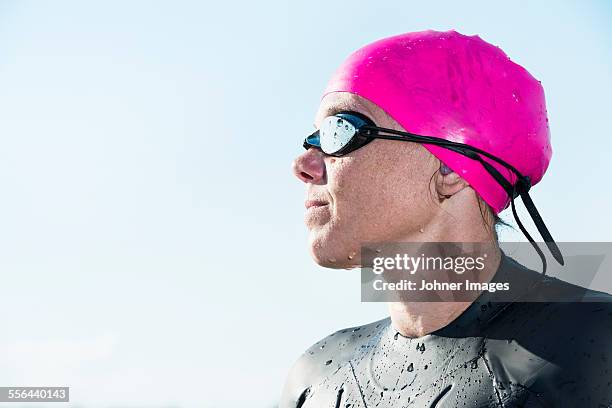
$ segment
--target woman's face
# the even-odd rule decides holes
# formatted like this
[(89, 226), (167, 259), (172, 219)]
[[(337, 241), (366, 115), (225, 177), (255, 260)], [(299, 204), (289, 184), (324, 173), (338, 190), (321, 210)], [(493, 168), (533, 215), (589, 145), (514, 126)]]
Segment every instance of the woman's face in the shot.
[[(419, 235), (434, 217), (439, 208), (432, 200), (436, 193), (435, 187), (431, 181), (432, 176), (439, 168), (439, 161), (418, 143), (376, 139), (365, 146), (342, 157), (327, 156), (318, 149), (311, 148), (300, 155), (293, 162), (293, 173), (306, 184), (306, 207), (305, 222), (309, 232), (309, 243), (311, 254), (318, 264), (329, 267), (348, 268), (359, 265), (361, 244), (376, 242), (419, 241)], [(315, 125), (318, 129), (323, 119), (340, 111), (357, 111), (371, 118), (377, 126), (405, 130), (372, 102), (350, 93), (336, 92), (325, 96), (316, 115)]]

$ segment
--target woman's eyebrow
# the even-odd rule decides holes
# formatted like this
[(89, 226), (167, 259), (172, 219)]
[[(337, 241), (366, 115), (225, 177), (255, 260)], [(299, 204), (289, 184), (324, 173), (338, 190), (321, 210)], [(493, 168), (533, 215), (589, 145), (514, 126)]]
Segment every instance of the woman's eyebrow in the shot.
[(326, 109), (326, 117), (335, 115), (341, 112), (344, 112), (354, 110), (350, 105), (344, 104), (334, 104), (336, 105), (332, 105)]

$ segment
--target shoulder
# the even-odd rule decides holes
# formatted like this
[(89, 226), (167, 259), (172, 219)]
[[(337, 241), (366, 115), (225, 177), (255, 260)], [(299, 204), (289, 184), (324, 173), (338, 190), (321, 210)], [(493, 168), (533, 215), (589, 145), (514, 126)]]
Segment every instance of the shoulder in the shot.
[[(612, 353), (612, 295), (576, 286), (553, 278), (554, 282), (549, 280), (551, 291), (557, 292), (552, 295), (544, 294), (543, 299), (559, 298), (563, 301), (518, 302), (512, 305), (506, 319), (511, 318), (506, 324), (513, 327), (515, 335), (529, 338), (529, 343), (541, 351), (548, 349), (557, 350), (572, 343), (576, 345), (595, 344), (600, 343), (601, 348)], [(563, 292), (562, 296), (558, 295)]]
[(586, 290), (574, 301), (547, 303), (536, 303), (516, 305), (518, 313), (513, 315), (515, 322), (512, 326), (512, 337), (525, 349), (549, 363), (548, 369), (538, 373), (538, 383), (561, 401), (572, 401), (572, 406), (592, 406), (592, 402), (609, 404), (612, 400), (612, 389), (610, 385), (612, 381), (612, 296), (606, 293)]
[(549, 306), (547, 315), (552, 322), (544, 325), (543, 330), (548, 330), (551, 335), (549, 344), (540, 346), (548, 349), (551, 356), (551, 361), (560, 370), (558, 380), (560, 385), (556, 390), (557, 396), (568, 401), (573, 401), (575, 406), (603, 406), (598, 404), (612, 404), (612, 389), (610, 385), (612, 381), (612, 300), (609, 294), (600, 293), (588, 293), (583, 302), (554, 304)]
[(349, 361), (360, 348), (364, 344), (370, 341), (378, 333), (390, 324), (390, 319), (386, 318), (365, 325), (341, 329), (325, 337), (314, 344), (303, 353), (292, 366), (286, 379), (281, 398), (280, 408), (295, 407), (301, 398), (305, 398), (313, 384), (330, 375), (337, 369), (338, 365)]
[(538, 320), (543, 323), (543, 328), (548, 328), (551, 332), (556, 333), (559, 340), (571, 340), (574, 344), (589, 345), (593, 347), (601, 346), (601, 351), (612, 352), (612, 295), (606, 293), (589, 290), (584, 290), (579, 298), (571, 301), (551, 303), (543, 308)]
[(544, 281), (540, 291), (542, 299), (540, 306), (533, 315), (532, 320), (543, 329), (547, 328), (561, 338), (568, 336), (575, 337), (578, 333), (583, 339), (590, 335), (608, 338), (612, 338), (612, 294), (593, 290), (576, 285), (548, 276)]

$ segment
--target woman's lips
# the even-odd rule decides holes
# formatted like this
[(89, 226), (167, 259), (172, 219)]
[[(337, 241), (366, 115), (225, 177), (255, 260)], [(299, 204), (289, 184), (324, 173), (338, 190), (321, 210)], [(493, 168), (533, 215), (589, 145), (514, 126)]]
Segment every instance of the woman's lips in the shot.
[(305, 203), (305, 208), (308, 209), (312, 208), (313, 207), (320, 207), (328, 205), (328, 203), (323, 201), (317, 200), (306, 200)]
[(305, 203), (306, 210), (305, 215), (305, 222), (308, 228), (313, 228), (317, 225), (322, 225), (326, 223), (329, 219), (330, 215), (329, 208), (329, 203), (324, 201), (316, 200), (307, 200)]

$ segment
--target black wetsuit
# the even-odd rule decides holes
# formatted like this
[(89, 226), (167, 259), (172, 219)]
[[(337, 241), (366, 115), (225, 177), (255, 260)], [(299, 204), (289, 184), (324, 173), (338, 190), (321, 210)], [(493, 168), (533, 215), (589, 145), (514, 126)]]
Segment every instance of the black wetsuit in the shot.
[(522, 266), (502, 253), (502, 261), (493, 281), (503, 281), (510, 275), (527, 288), (534, 282), (540, 282), (535, 288), (544, 300), (551, 291), (564, 294), (567, 302), (496, 302), (494, 293), (485, 292), (455, 320), (444, 328), (419, 338), (407, 338), (394, 331), (389, 318), (366, 325), (338, 331), (316, 343), (302, 355), (291, 370), (281, 399), (280, 408), (439, 407), (612, 407), (612, 296), (578, 287), (553, 278), (542, 279), (541, 275)]

